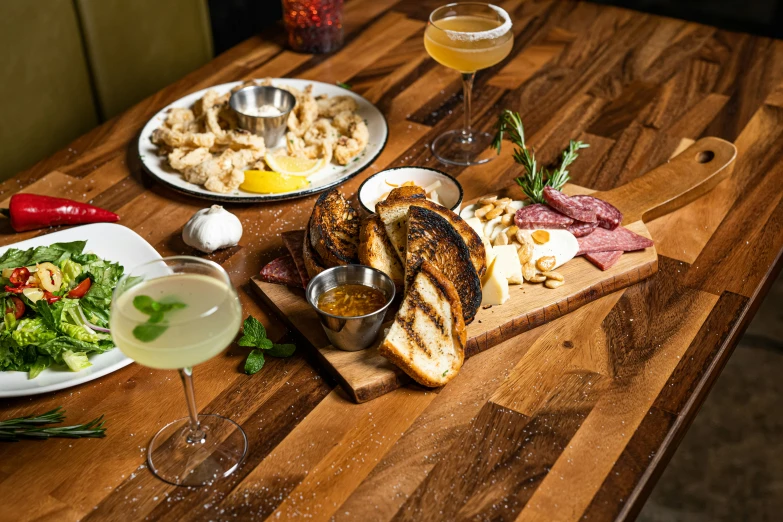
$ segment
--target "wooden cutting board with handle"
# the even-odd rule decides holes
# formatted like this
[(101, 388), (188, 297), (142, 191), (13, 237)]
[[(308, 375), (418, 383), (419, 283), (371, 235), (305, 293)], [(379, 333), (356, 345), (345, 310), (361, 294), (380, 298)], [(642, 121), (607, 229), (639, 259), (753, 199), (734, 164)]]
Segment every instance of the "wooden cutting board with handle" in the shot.
[[(556, 290), (526, 283), (510, 287), (511, 298), (503, 305), (479, 310), (474, 321), (468, 326), (467, 358), (523, 332), (557, 318), (609, 293), (631, 285), (657, 272), (657, 254), (653, 246), (643, 251), (625, 253), (612, 268), (603, 272), (582, 258), (577, 258), (558, 269), (567, 282)], [(708, 137), (700, 140), (668, 162), (627, 184), (608, 191), (597, 192), (570, 184), (563, 191), (572, 194), (591, 194), (614, 205), (624, 213), (623, 226), (643, 236), (650, 237), (644, 222), (673, 211), (706, 193), (724, 178), (736, 155), (734, 144), (717, 138)], [(265, 282), (255, 277), (251, 283), (263, 301), (283, 319), (289, 328), (295, 330), (313, 346), (317, 357), (356, 402), (365, 402), (389, 392), (411, 381), (406, 375), (380, 355), (376, 347), (357, 352), (340, 351), (330, 345), (315, 313), (305, 299), (303, 291)], [(521, 196), (517, 187), (509, 187), (505, 192), (517, 199)]]

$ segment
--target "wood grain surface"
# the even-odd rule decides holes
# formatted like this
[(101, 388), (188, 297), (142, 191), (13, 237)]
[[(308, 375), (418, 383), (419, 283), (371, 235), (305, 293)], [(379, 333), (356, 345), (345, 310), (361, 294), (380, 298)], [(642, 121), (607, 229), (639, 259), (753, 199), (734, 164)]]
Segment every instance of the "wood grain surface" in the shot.
[[(656, 276), (605, 296), (563, 317), (509, 339), (467, 360), (459, 376), (437, 392), (406, 385), (370, 402), (355, 404), (304, 348), (290, 359), (269, 359), (262, 371), (250, 377), (240, 372), (247, 349), (236, 346), (194, 370), (200, 411), (227, 415), (244, 426), (251, 446), (246, 462), (230, 478), (204, 489), (177, 488), (158, 481), (145, 467), (146, 445), (159, 427), (187, 412), (177, 374), (133, 365), (97, 380), (57, 393), (0, 401), (0, 419), (64, 406), (71, 423), (107, 415), (107, 439), (30, 441), (0, 445), (0, 520), (369, 520), (632, 520), (684, 434), (780, 266), (783, 233), (783, 42), (586, 2), (508, 0), (502, 3), (514, 19), (514, 46), (509, 59), (477, 75), (474, 100), (475, 128), (490, 131), (503, 107), (519, 111), (540, 161), (552, 162), (571, 138), (591, 143), (571, 169), (574, 184), (605, 191), (632, 181), (706, 135), (736, 143), (736, 165), (713, 189), (675, 211), (646, 223), (660, 257)], [(116, 212), (163, 255), (194, 254), (179, 238), (183, 224), (206, 203), (174, 193), (144, 176), (133, 151), (139, 129), (158, 109), (186, 94), (217, 83), (256, 77), (286, 76), (345, 82), (379, 106), (389, 121), (391, 140), (371, 168), (340, 188), (352, 195), (366, 176), (392, 165), (424, 165), (457, 175), (469, 198), (508, 186), (520, 171), (507, 150), (489, 164), (464, 169), (439, 165), (427, 147), (438, 133), (456, 127), (462, 118), (459, 75), (429, 60), (421, 42), (433, 1), (349, 0), (345, 4), (346, 46), (333, 55), (300, 55), (284, 48), (282, 35), (274, 32), (251, 38), (0, 186), (1, 199), (23, 190), (87, 200)], [(292, 335), (254, 293), (249, 282), (263, 264), (283, 252), (279, 232), (303, 228), (315, 198), (292, 202), (231, 206), (246, 228), (240, 246), (208, 256), (223, 265), (239, 290), (244, 312), (262, 320), (275, 340)], [(5, 245), (41, 232), (17, 234), (0, 222), (0, 240)]]

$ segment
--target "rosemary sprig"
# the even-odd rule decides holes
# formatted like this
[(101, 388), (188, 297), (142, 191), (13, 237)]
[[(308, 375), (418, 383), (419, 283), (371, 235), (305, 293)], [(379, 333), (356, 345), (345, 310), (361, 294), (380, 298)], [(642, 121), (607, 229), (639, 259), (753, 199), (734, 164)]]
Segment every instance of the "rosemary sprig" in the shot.
[(560, 165), (551, 171), (537, 164), (534, 153), (526, 145), (523, 125), (519, 114), (505, 109), (499, 117), (496, 134), (492, 145), (500, 155), (504, 134), (516, 146), (513, 155), (515, 161), (523, 166), (525, 174), (514, 179), (528, 198), (537, 203), (544, 203), (543, 190), (547, 186), (560, 190), (570, 178), (567, 168), (577, 159), (579, 150), (590, 146), (580, 141), (571, 140), (568, 148), (562, 154)]
[(85, 424), (69, 426), (45, 426), (65, 421), (65, 413), (60, 406), (41, 415), (22, 417), (0, 421), (0, 441), (15, 442), (21, 438), (38, 439), (47, 439), (51, 437), (74, 438), (101, 438), (105, 436), (103, 415)]

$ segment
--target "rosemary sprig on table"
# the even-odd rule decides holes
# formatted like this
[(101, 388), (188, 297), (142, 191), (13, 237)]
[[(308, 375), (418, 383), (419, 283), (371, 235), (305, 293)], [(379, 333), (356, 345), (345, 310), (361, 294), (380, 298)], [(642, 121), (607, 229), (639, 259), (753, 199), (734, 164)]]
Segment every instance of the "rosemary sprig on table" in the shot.
[(589, 147), (589, 145), (580, 141), (571, 140), (567, 149), (563, 151), (561, 158), (560, 165), (552, 170), (538, 165), (534, 153), (526, 146), (524, 128), (519, 114), (506, 109), (501, 113), (497, 126), (497, 131), (492, 145), (500, 155), (504, 134), (516, 146), (513, 155), (515, 161), (523, 166), (525, 174), (514, 179), (527, 197), (537, 203), (544, 203), (543, 190), (547, 186), (560, 190), (570, 178), (568, 168), (578, 157), (578, 150)]
[(22, 417), (0, 421), (0, 441), (15, 442), (21, 438), (38, 439), (47, 439), (51, 437), (74, 438), (101, 438), (105, 436), (103, 415), (85, 424), (69, 426), (45, 426), (65, 421), (65, 413), (60, 406), (41, 415)]

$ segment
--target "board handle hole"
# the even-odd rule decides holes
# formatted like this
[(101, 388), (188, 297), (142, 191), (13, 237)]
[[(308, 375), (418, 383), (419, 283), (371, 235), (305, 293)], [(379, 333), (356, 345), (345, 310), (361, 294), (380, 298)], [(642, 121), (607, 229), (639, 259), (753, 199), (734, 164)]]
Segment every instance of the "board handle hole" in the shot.
[(705, 164), (713, 160), (715, 156), (715, 152), (709, 150), (699, 152), (696, 158), (696, 161), (701, 164)]

